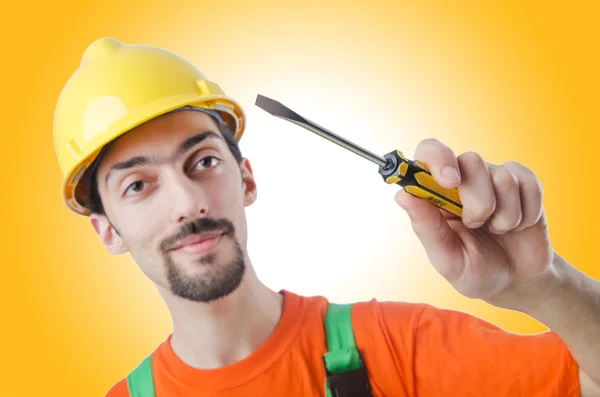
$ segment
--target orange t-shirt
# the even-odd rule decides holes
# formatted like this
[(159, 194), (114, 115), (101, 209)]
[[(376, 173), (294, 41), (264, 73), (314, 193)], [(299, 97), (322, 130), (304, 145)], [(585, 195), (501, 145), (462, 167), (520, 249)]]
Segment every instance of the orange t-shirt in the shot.
[[(351, 314), (357, 347), (361, 354), (369, 375), (373, 396), (407, 396), (430, 397), (450, 396), (571, 397), (579, 396), (578, 366), (562, 341), (552, 332), (534, 335), (520, 335), (509, 333), (476, 317), (460, 312), (436, 308), (432, 305), (396, 302), (381, 302), (374, 300), (356, 303)], [(196, 369), (185, 364), (173, 353), (168, 338), (151, 354), (156, 397), (213, 396), (245, 397), (250, 396), (284, 396), (289, 397), (324, 396), (325, 376), (322, 358), (327, 351), (323, 321), (328, 301), (322, 297), (304, 297), (282, 290), (285, 299), (282, 316), (274, 331), (262, 345), (246, 358), (226, 367), (208, 370)], [(129, 397), (125, 377), (108, 391), (107, 397)]]

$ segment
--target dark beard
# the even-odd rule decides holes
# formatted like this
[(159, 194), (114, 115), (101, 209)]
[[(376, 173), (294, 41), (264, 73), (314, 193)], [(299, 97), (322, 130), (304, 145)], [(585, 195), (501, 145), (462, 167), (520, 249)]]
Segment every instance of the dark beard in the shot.
[[(167, 278), (172, 293), (179, 297), (197, 302), (210, 302), (225, 297), (235, 291), (242, 282), (246, 267), (242, 250), (235, 236), (233, 224), (227, 220), (214, 220), (203, 218), (192, 223), (184, 225), (181, 232), (165, 241), (160, 245), (163, 252)], [(214, 230), (224, 230), (224, 234), (221, 238), (232, 238), (234, 242), (234, 258), (228, 264), (214, 264), (215, 254), (209, 254), (199, 258), (198, 262), (210, 267), (200, 276), (188, 276), (176, 266), (167, 249), (178, 241), (191, 235)]]

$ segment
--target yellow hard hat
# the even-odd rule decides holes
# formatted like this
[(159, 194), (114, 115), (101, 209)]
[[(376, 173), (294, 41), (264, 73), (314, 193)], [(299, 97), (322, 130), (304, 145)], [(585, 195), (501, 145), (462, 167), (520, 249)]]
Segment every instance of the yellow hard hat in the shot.
[(89, 194), (81, 178), (105, 145), (135, 127), (149, 120), (183, 106), (192, 106), (217, 111), (225, 125), (239, 142), (245, 127), (244, 111), (238, 103), (227, 96), (217, 84), (208, 80), (195, 66), (178, 55), (160, 48), (144, 45), (127, 45), (111, 38), (102, 38), (92, 43), (84, 53), (79, 67), (63, 87), (55, 109), (53, 128), (54, 144), (59, 163), (64, 176), (62, 187), (63, 200), (69, 209), (81, 215), (90, 215), (87, 207)]

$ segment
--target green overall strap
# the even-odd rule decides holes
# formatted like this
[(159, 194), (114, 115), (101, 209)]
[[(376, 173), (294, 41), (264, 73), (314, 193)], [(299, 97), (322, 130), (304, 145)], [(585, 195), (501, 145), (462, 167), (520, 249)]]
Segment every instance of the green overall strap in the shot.
[(148, 355), (127, 377), (127, 381), (130, 397), (155, 397), (155, 391), (153, 381), (151, 359), (151, 355)]
[[(327, 377), (325, 387), (327, 397), (358, 396), (371, 396), (369, 383), (366, 371), (359, 353), (356, 347), (351, 318), (352, 304), (341, 304), (329, 303), (325, 317), (325, 325), (328, 351), (323, 358)], [(335, 388), (335, 393), (331, 390)]]

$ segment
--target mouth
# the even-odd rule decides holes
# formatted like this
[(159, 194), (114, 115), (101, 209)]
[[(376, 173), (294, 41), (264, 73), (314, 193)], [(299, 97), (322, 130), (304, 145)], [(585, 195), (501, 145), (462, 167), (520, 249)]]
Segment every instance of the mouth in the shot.
[(222, 231), (217, 231), (213, 232), (208, 232), (198, 235), (190, 236), (181, 241), (170, 250), (176, 252), (182, 252), (195, 255), (208, 253), (216, 247), (225, 233)]

